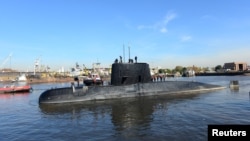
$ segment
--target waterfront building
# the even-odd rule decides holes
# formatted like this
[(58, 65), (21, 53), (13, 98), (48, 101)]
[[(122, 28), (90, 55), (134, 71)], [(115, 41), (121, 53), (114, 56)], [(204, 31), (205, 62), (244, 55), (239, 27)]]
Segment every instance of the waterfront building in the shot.
[(224, 63), (223, 69), (224, 68), (226, 70), (241, 71), (247, 70), (247, 63), (245, 62), (231, 62), (229, 63)]

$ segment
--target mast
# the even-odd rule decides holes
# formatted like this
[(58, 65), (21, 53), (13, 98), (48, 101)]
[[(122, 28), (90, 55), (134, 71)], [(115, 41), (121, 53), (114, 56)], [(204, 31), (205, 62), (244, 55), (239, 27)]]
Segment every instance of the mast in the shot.
[(129, 59), (130, 62), (130, 46), (128, 46)]
[(125, 48), (123, 43), (123, 62), (125, 62)]

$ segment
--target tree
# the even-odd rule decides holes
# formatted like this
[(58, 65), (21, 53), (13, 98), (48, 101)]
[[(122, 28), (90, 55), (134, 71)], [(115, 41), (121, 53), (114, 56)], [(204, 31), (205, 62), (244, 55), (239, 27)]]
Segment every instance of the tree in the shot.
[(165, 73), (165, 70), (163, 69), (159, 69), (158, 72), (159, 74), (164, 73)]
[(217, 65), (215, 68), (215, 71), (217, 71), (223, 68), (222, 67), (221, 65)]
[(185, 66), (182, 70), (183, 74), (184, 73), (188, 70), (187, 69)]
[(173, 70), (169, 69), (164, 70), (167, 72), (165, 73), (171, 74), (173, 72), (171, 71)]
[(175, 72), (178, 72), (182, 74), (183, 68), (182, 66), (176, 66), (175, 68)]

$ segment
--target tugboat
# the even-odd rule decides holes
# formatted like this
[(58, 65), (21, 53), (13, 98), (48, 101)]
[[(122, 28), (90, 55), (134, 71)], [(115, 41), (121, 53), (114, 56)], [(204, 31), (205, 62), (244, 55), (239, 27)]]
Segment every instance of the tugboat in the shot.
[(32, 89), (33, 88), (29, 85), (19, 86), (12, 85), (8, 86), (9, 85), (1, 87), (0, 88), (0, 94), (7, 93), (17, 93), (30, 92)]
[(166, 95), (177, 94), (189, 94), (207, 92), (226, 88), (218, 85), (207, 84), (199, 82), (177, 81), (168, 81), (154, 82), (152, 81), (149, 66), (147, 63), (137, 63), (137, 59), (134, 64), (132, 60), (127, 63), (119, 62), (116, 60), (112, 65), (111, 81), (110, 85), (95, 85), (85, 86), (87, 85), (79, 86), (75, 86), (73, 82), (69, 87), (53, 89), (47, 90), (42, 93), (39, 98), (39, 103), (42, 104), (67, 103), (78, 102), (82, 102), (90, 100), (102, 100), (111, 99), (132, 97), (149, 96)]

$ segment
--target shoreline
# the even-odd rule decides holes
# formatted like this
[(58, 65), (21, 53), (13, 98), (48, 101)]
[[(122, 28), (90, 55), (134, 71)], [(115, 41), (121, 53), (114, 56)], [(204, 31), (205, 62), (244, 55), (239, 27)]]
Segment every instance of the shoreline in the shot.
[[(13, 77), (0, 77), (0, 83), (9, 83), (22, 82), (26, 82), (27, 84), (31, 84), (46, 83), (54, 83), (67, 82), (71, 83), (72, 82), (76, 82), (73, 77), (55, 77), (39, 78), (27, 78), (27, 81), (13, 81), (16, 79)], [(111, 79), (108, 77), (106, 77), (101, 79), (104, 81), (108, 81)], [(83, 82), (83, 79), (80, 79), (79, 81), (80, 83)]]
[(28, 81), (15, 81), (15, 79), (10, 77), (8, 78), (6, 78), (0, 77), (0, 82), (3, 83), (9, 83), (22, 82), (26, 82), (28, 84), (44, 83), (48, 83), (55, 82), (55, 83), (60, 82), (70, 82), (74, 81), (74, 78), (69, 77), (63, 78), (57, 78), (53, 77), (45, 78), (30, 78), (26, 80)]
[(238, 75), (249, 76), (250, 74), (250, 72), (249, 71), (245, 72), (243, 71), (241, 72), (222, 72), (208, 73), (197, 73), (194, 75), (199, 76), (233, 76)]

